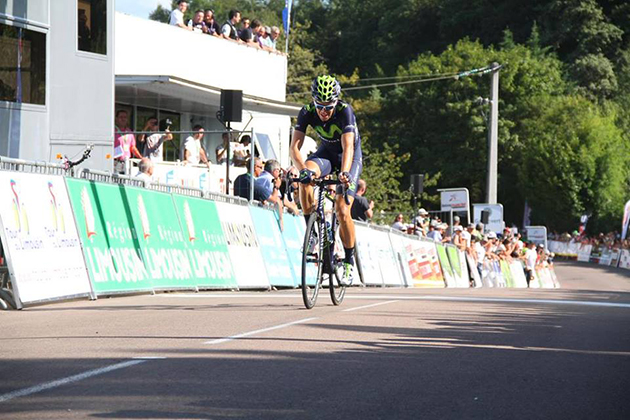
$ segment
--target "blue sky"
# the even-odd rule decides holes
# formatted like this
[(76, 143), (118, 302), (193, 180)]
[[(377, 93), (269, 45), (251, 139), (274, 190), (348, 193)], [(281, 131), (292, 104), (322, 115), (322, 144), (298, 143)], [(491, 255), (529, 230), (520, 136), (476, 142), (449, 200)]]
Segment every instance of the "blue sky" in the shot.
[(115, 11), (122, 12), (131, 15), (144, 18), (148, 18), (149, 13), (154, 10), (160, 4), (170, 10), (170, 0), (115, 0)]

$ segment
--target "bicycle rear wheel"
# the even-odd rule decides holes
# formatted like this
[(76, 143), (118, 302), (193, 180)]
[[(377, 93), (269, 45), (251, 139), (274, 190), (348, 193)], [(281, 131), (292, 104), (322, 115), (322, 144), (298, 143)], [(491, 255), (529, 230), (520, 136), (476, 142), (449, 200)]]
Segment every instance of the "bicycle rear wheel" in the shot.
[(306, 226), (306, 230), (302, 252), (302, 272), (301, 281), (302, 295), (304, 304), (307, 309), (312, 309), (315, 305), (322, 282), (322, 278), (324, 273), (324, 247), (322, 243), (323, 234), (317, 213), (312, 213)]
[(329, 288), (332, 304), (336, 306), (341, 304), (345, 296), (346, 286), (341, 284), (340, 276), (343, 265), (343, 261), (340, 255), (340, 251), (344, 248), (338, 235), (339, 223), (335, 216), (333, 219), (333, 233), (333, 242), (329, 253), (327, 254), (331, 260), (329, 267), (330, 272), (329, 277)]

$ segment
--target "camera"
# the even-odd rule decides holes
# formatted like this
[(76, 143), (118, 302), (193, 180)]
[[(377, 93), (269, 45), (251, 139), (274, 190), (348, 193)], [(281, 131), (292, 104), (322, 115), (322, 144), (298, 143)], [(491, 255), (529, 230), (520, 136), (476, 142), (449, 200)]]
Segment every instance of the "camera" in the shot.
[(164, 131), (171, 128), (169, 127), (173, 124), (171, 119), (167, 118), (160, 120), (159, 127), (159, 131)]

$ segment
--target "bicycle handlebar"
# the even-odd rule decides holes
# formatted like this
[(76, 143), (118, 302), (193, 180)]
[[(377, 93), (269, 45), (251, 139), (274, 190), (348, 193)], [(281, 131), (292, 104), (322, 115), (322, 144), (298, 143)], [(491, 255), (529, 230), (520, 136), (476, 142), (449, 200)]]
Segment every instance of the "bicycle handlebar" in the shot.
[(343, 191), (344, 200), (347, 205), (350, 205), (350, 202), (348, 194), (348, 190), (346, 186), (340, 181), (331, 179), (327, 180), (322, 178), (311, 179), (310, 181), (305, 182), (300, 180), (300, 178), (293, 178), (288, 175), (286, 179), (287, 183), (287, 190), (289, 201), (292, 201), (292, 195), (295, 189), (292, 185), (294, 182), (305, 184), (309, 184), (322, 187), (333, 185), (342, 185)]

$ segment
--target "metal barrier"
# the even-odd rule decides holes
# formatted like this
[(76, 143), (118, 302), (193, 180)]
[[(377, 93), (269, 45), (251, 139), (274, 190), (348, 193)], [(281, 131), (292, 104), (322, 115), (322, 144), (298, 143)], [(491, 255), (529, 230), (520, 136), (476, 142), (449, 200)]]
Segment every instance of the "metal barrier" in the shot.
[(120, 184), (138, 187), (145, 187), (146, 185), (144, 180), (126, 175), (124, 175), (108, 172), (84, 168), (78, 171), (77, 177), (91, 181)]
[(71, 171), (67, 171), (63, 165), (57, 163), (30, 161), (0, 156), (0, 169), (4, 170), (53, 175), (66, 175)]
[(217, 202), (236, 204), (247, 206), (250, 203), (245, 199), (240, 197), (227, 195), (220, 193), (210, 192), (206, 191), (204, 194), (204, 198)]

